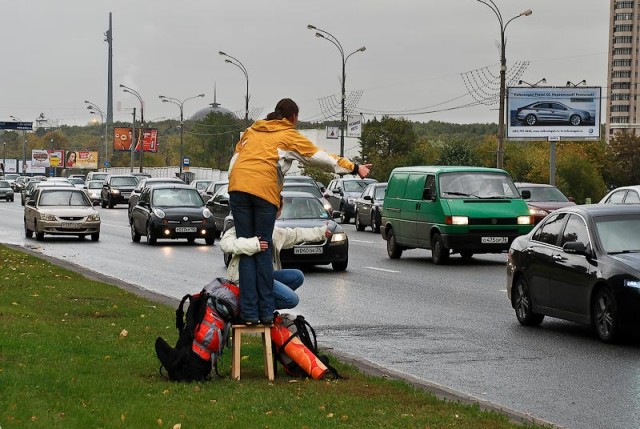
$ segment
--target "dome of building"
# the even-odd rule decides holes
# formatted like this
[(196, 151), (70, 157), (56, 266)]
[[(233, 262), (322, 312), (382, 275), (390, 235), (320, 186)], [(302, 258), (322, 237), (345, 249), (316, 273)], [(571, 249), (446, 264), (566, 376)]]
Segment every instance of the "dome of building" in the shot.
[(209, 104), (209, 107), (202, 108), (192, 115), (190, 119), (194, 121), (198, 121), (203, 119), (211, 113), (227, 114), (230, 115), (235, 116), (233, 112), (223, 107), (219, 103), (215, 102)]

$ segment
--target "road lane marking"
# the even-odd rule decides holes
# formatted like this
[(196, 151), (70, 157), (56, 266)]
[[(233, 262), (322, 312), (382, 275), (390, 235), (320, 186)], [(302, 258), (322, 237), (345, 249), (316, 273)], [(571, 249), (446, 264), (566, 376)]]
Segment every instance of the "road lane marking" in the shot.
[(374, 242), (365, 240), (350, 239), (349, 241), (351, 242), (355, 242), (369, 244), (374, 244)]
[(375, 267), (365, 266), (364, 268), (370, 269), (373, 270), (386, 272), (393, 273), (399, 273), (400, 271), (384, 269)]

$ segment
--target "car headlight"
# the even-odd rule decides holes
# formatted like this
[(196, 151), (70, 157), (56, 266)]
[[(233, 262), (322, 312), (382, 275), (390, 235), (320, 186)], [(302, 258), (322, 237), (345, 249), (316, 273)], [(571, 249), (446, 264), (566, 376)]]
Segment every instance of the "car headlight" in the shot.
[(624, 286), (633, 288), (640, 289), (640, 280), (629, 279), (625, 279), (624, 282)]
[(469, 222), (468, 217), (464, 216), (447, 216), (445, 220), (446, 224), (453, 225), (468, 225)]
[(111, 189), (111, 193), (114, 194), (118, 194), (121, 192), (117, 189)]
[(208, 219), (212, 217), (212, 214), (208, 208), (204, 208), (202, 213), (205, 219)]
[(98, 213), (94, 213), (96, 214), (91, 214), (87, 217), (87, 221), (99, 221), (100, 219), (100, 217)]
[(531, 216), (518, 216), (517, 220), (517, 224), (520, 225), (528, 225), (532, 223)]
[(160, 219), (166, 218), (165, 217), (165, 212), (162, 210), (158, 208), (153, 208), (152, 211), (155, 216)]
[(40, 215), (40, 219), (44, 221), (55, 221), (57, 220), (55, 215), (46, 213), (41, 213)]
[(535, 216), (545, 216), (549, 213), (547, 211), (539, 208), (535, 208), (533, 207), (529, 209), (530, 215)]
[(347, 237), (346, 233), (342, 232), (340, 233), (334, 233), (331, 238), (331, 243), (340, 242), (346, 241)]

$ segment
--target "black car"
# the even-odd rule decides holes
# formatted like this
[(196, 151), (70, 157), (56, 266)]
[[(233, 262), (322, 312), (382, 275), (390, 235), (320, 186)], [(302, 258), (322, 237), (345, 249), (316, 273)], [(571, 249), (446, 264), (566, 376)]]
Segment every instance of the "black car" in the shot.
[(128, 202), (128, 213), (131, 214), (132, 209), (136, 206), (139, 200), (141, 192), (145, 187), (154, 185), (158, 184), (175, 183), (183, 184), (184, 182), (180, 179), (176, 177), (161, 178), (157, 178), (139, 177), (138, 179), (139, 181), (136, 187), (132, 191), (129, 197)]
[(224, 222), (225, 218), (230, 212), (228, 188), (228, 183), (221, 185), (218, 189), (206, 203), (207, 207), (212, 214), (215, 227), (215, 235), (218, 239), (224, 228)]
[(112, 175), (108, 175), (104, 180), (101, 192), (101, 207), (104, 208), (108, 207), (112, 209), (115, 205), (127, 203), (131, 193), (138, 183), (138, 179), (134, 176), (130, 174), (114, 174)]
[(377, 181), (373, 179), (345, 178), (333, 179), (329, 184), (324, 195), (333, 208), (334, 212), (340, 212), (341, 223), (349, 223), (354, 214), (355, 206), (355, 201), (361, 194), (364, 189), (371, 183), (376, 183)]
[(195, 240), (202, 237), (207, 245), (213, 245), (214, 241), (215, 231), (211, 212), (205, 207), (205, 203), (196, 189), (185, 184), (160, 184), (144, 188), (137, 204), (133, 209), (129, 217), (132, 242), (140, 242), (141, 236), (146, 234), (147, 244), (152, 245), (159, 239), (185, 239), (192, 244)]
[(13, 202), (14, 200), (14, 190), (13, 190), (9, 181), (5, 180), (0, 180), (0, 199), (4, 199), (5, 201), (9, 201)]
[(355, 226), (358, 231), (363, 231), (369, 225), (374, 233), (380, 233), (381, 216), (385, 193), (387, 186), (387, 182), (382, 183), (373, 183), (368, 185), (364, 190), (360, 196), (355, 202)]
[(600, 339), (605, 342), (613, 342), (620, 338), (625, 328), (633, 328), (637, 331), (640, 326), (640, 205), (623, 206), (595, 204), (564, 207), (550, 214), (528, 234), (515, 239), (510, 247), (507, 266), (507, 295), (521, 325), (538, 326), (548, 316), (592, 325)]

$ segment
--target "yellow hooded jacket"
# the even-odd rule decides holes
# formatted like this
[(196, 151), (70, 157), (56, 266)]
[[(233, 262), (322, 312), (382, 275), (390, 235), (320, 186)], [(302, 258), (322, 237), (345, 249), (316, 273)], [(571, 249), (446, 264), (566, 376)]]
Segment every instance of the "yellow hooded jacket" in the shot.
[(297, 160), (304, 165), (318, 167), (340, 174), (357, 174), (357, 165), (348, 159), (329, 154), (319, 148), (299, 132), (287, 118), (280, 120), (258, 120), (251, 127), (247, 128), (237, 145), (229, 167), (229, 192), (236, 191), (246, 192), (261, 198), (279, 207), (284, 174), (288, 171), (293, 160)]

